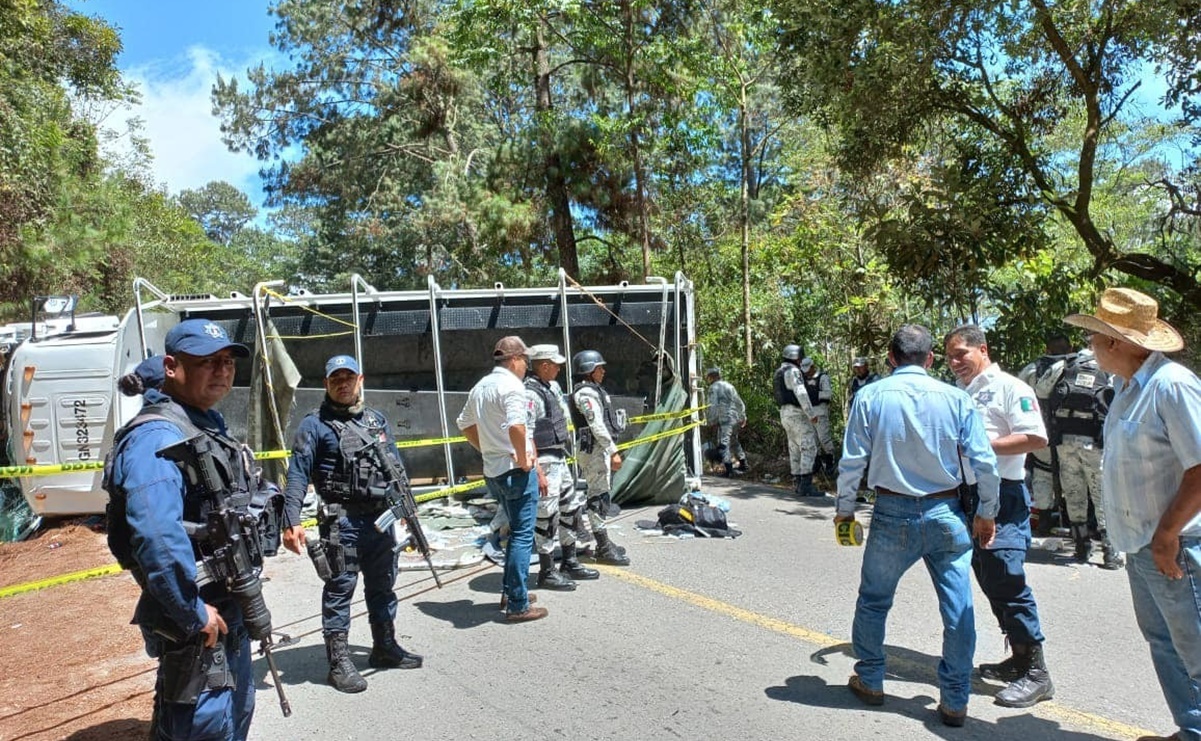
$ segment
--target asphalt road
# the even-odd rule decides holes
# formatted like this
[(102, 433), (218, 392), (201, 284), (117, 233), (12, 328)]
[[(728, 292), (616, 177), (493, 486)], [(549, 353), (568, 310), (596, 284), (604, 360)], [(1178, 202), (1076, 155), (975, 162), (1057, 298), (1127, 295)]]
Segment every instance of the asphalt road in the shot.
[[(862, 549), (835, 545), (831, 523), (833, 499), (798, 502), (783, 489), (706, 479), (706, 491), (731, 500), (730, 522), (744, 532), (738, 539), (711, 540), (646, 537), (633, 527), (637, 519), (654, 519), (657, 508), (625, 511), (611, 531), (633, 560), (629, 568), (602, 567), (602, 577), (570, 593), (539, 593), (550, 617), (528, 624), (506, 624), (498, 609), (501, 569), (485, 565), (444, 574), (445, 587), (437, 591), (427, 573), (405, 571), (398, 582), (398, 633), (405, 648), (425, 655), (425, 668), (407, 671), (366, 669), (371, 638), (360, 595), (350, 637), (357, 664), (370, 684), (366, 693), (345, 696), (325, 685), (326, 663), (320, 629), (320, 584), (307, 559), (288, 554), (272, 560), (265, 591), (277, 631), (295, 640), (277, 651), (277, 659), (294, 714), (283, 719), (262, 658), (254, 663), (260, 681), (252, 737), (256, 739), (711, 739), (1018, 739), (1022, 741), (1120, 739), (1173, 730), (1145, 645), (1136, 627), (1125, 573), (1072, 563), (1069, 551), (1032, 550), (1028, 570), (1043, 619), (1048, 664), (1057, 690), (1054, 699), (1027, 710), (1005, 709), (991, 702), (1000, 684), (976, 683), (965, 728), (946, 728), (938, 721), (936, 667), (942, 637), (937, 603), (925, 569), (918, 565), (903, 580), (888, 625), (889, 667), (885, 705), (867, 710), (844, 687), (852, 669), (849, 641)], [(1004, 643), (981, 594), (976, 591), (977, 663), (1004, 657)]]

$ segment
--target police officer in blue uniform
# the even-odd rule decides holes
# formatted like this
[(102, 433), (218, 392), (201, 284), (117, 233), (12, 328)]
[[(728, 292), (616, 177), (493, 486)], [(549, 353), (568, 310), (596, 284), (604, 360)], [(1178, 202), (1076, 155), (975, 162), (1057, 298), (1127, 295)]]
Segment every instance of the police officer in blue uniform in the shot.
[(228, 436), (224, 418), (212, 408), (231, 390), (237, 359), (249, 356), (247, 347), (230, 341), (223, 327), (203, 319), (188, 319), (174, 326), (166, 335), (162, 388), (144, 388), (144, 405), (139, 415), (116, 434), (113, 450), (106, 464), (104, 484), (109, 493), (109, 544), (121, 565), (131, 570), (142, 590), (132, 622), (140, 626), (148, 655), (159, 660), (151, 736), (155, 739), (246, 739), (254, 709), (251, 647), (242, 612), (222, 579), (198, 585), (198, 562), (202, 555), (196, 532), (185, 528), (185, 522), (204, 522), (213, 504), (186, 481), (178, 465), (155, 453), (187, 438), (203, 435), (217, 451), (218, 465), (231, 476), (233, 488), (247, 494), (258, 485), (247, 450)]
[(361, 394), (363, 377), (356, 358), (340, 354), (327, 361), (325, 380), (326, 397), (320, 408), (306, 416), (298, 426), (292, 450), (285, 494), (284, 546), (299, 554), (306, 540), (300, 512), (310, 480), (323, 502), (319, 516), (320, 548), (330, 567), (322, 598), (322, 623), (330, 670), (326, 681), (340, 692), (358, 693), (368, 686), (353, 664), (349, 650), (350, 606), (359, 576), (362, 571), (373, 646), (368, 662), (372, 668), (420, 668), (424, 659), (405, 650), (396, 642), (394, 624), (398, 601), (394, 589), (398, 569), (393, 532), (379, 533), (373, 522), (389, 506), (385, 496), (389, 483), (371, 451), (371, 443), (383, 439), (404, 470), (384, 414), (364, 406)]

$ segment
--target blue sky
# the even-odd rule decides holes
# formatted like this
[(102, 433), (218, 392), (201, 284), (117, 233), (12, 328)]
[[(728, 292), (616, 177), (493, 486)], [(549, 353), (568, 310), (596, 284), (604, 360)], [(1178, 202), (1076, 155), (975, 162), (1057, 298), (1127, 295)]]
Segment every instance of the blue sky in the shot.
[(102, 18), (119, 29), (125, 50), (117, 61), (127, 80), (138, 84), (143, 102), (129, 111), (117, 111), (108, 118), (114, 128), (123, 128), (121, 121), (130, 115), (141, 118), (155, 158), (151, 171), (155, 180), (170, 193), (202, 186), (211, 180), (226, 180), (246, 192), (256, 203), (261, 201), (259, 164), (251, 155), (230, 153), (220, 139), (218, 120), (211, 115), (210, 90), (218, 75), (243, 77), (246, 69), (265, 61), (269, 67), (274, 56), (267, 39), (276, 19), (268, 14), (269, 1), (261, 0), (66, 0), (66, 4), (75, 11)]

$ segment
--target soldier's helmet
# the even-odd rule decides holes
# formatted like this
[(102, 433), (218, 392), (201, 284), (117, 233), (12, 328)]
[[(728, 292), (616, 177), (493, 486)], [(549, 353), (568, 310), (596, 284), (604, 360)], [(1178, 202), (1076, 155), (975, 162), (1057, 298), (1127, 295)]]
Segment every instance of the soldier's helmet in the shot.
[(604, 359), (598, 351), (592, 350), (584, 350), (575, 354), (572, 359), (572, 372), (577, 375), (586, 375), (592, 372), (597, 366), (606, 364)]
[(801, 359), (801, 349), (799, 345), (791, 344), (784, 347), (782, 353), (783, 359), (795, 361)]

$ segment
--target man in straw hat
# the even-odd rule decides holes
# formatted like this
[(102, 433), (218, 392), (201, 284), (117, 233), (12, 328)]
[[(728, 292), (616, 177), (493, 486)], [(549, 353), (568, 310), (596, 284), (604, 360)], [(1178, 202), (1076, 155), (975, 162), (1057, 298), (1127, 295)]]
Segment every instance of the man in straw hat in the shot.
[(1194, 585), (1201, 576), (1201, 382), (1193, 372), (1164, 356), (1185, 346), (1179, 332), (1157, 317), (1158, 302), (1140, 292), (1123, 288), (1105, 289), (1095, 314), (1072, 314), (1063, 321), (1090, 332), (1090, 345), (1101, 369), (1114, 374), (1117, 391), (1105, 422), (1102, 467), (1102, 490), (1109, 534), (1116, 548), (1128, 552), (1127, 567), (1136, 619), (1149, 646), (1160, 684), (1179, 731), (1170, 737), (1144, 736), (1139, 741), (1162, 739), (1201, 739), (1201, 614)]

